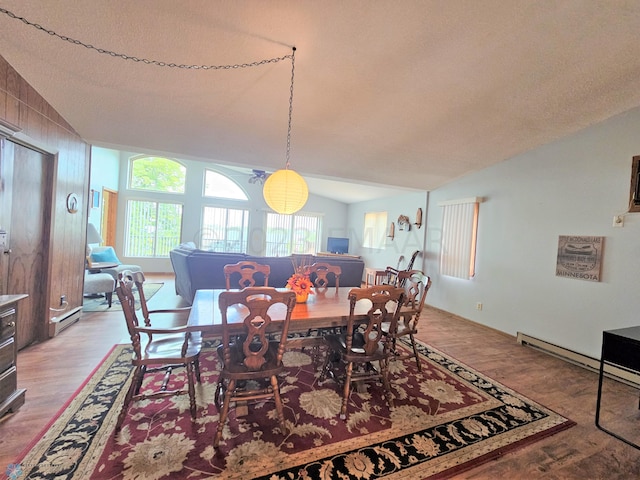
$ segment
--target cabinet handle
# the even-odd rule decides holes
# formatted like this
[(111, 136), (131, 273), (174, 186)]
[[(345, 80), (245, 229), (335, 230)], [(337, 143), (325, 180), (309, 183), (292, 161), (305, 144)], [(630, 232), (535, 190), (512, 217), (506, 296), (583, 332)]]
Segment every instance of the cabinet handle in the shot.
[(8, 323), (7, 326), (10, 327), (15, 327), (15, 323), (16, 322), (12, 321)]

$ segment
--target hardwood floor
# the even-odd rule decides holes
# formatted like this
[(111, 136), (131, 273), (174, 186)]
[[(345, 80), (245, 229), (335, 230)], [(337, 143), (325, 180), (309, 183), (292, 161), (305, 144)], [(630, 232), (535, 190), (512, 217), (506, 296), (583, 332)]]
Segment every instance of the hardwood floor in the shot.
[[(594, 424), (594, 417), (597, 389), (597, 374), (517, 343), (513, 337), (446, 313), (427, 307), (422, 316), (419, 338), (479, 371), (534, 400), (577, 422), (576, 426), (453, 477), (453, 479), (625, 479), (640, 478), (640, 450), (635, 449), (597, 429)], [(26, 348), (18, 353), (18, 385), (27, 389), (26, 404), (16, 413), (5, 416), (0, 421), (0, 473), (10, 463), (14, 462), (44, 428), (114, 345), (128, 340), (122, 312), (85, 313), (79, 322), (47, 342)], [(612, 430), (623, 432), (640, 444), (640, 411), (638, 407), (638, 390), (616, 381), (605, 379), (605, 399), (602, 418)], [(172, 276), (148, 275), (147, 281), (164, 281), (166, 285), (148, 302), (155, 308), (185, 305), (175, 294)]]

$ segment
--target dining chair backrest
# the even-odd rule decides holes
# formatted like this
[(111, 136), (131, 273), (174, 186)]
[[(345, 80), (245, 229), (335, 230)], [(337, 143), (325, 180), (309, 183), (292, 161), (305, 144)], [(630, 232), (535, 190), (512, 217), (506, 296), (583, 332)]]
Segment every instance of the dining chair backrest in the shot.
[(341, 267), (324, 262), (318, 262), (305, 267), (305, 273), (309, 275), (315, 286), (318, 289), (326, 290), (328, 288), (329, 282), (328, 274), (333, 274), (334, 276), (336, 291), (339, 287), (339, 281), (341, 273)]
[[(269, 347), (269, 334), (277, 333), (280, 337), (276, 364), (280, 365), (284, 352), (292, 311), (296, 303), (296, 294), (292, 291), (279, 291), (271, 287), (249, 287), (239, 291), (225, 291), (220, 293), (219, 304), (222, 320), (222, 333), (223, 359), (226, 366), (231, 366), (233, 360), (231, 350), (232, 338), (236, 341), (242, 341), (242, 362), (248, 371), (259, 371), (266, 361), (265, 356)], [(231, 334), (229, 327), (229, 311), (241, 316), (245, 332), (241, 335)], [(280, 304), (281, 308), (273, 308)]]
[(403, 306), (409, 309), (418, 311), (422, 309), (429, 287), (430, 289), (431, 282), (430, 277), (427, 276), (422, 272), (418, 270), (410, 270), (408, 271), (402, 271), (398, 273), (398, 278), (405, 293), (404, 292)]
[(264, 278), (264, 286), (268, 286), (268, 280), (270, 272), (270, 266), (251, 261), (241, 261), (235, 264), (228, 264), (223, 267), (227, 290), (231, 290), (231, 279), (233, 274), (239, 274), (238, 286), (241, 289), (248, 287), (252, 287), (256, 285), (256, 274), (261, 273)]
[[(388, 342), (388, 336), (384, 335), (381, 327), (383, 323), (390, 322), (392, 332), (397, 328), (398, 318), (403, 299), (404, 292), (402, 288), (385, 285), (378, 285), (365, 288), (357, 288), (351, 289), (348, 295), (350, 306), (350, 311), (346, 333), (346, 353), (361, 353), (365, 355), (371, 355), (378, 351), (382, 342)], [(357, 302), (368, 302), (370, 306), (365, 320), (358, 320), (355, 314)]]
[(128, 272), (119, 275), (119, 280), (116, 287), (116, 294), (121, 304), (122, 310), (125, 317), (127, 328), (129, 333), (136, 358), (141, 358), (141, 339), (139, 330), (140, 322), (136, 312), (136, 302), (135, 295), (133, 290), (135, 283), (132, 277)]

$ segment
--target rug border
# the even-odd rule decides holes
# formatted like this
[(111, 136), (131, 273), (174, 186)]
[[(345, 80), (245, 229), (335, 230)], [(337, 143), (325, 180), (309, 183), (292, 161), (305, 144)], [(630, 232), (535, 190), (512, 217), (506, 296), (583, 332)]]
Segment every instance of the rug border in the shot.
[(64, 412), (83, 389), (84, 389), (91, 379), (107, 360), (110, 356), (120, 344), (114, 344), (104, 356), (86, 377), (82, 383), (56, 412), (52, 418), (33, 438), (25, 448), (20, 453), (17, 458), (17, 461), (13, 464), (19, 464), (43, 437), (55, 422), (61, 417)]
[[(443, 351), (425, 342), (416, 339), (416, 341), (435, 352), (443, 355), (479, 375), (489, 379), (494, 383), (498, 384), (506, 390), (514, 392), (530, 401), (540, 408), (546, 410), (565, 420), (559, 424), (497, 449), (437, 473), (424, 478), (423, 480), (439, 480), (446, 479), (452, 475), (456, 475), (480, 466), (514, 451), (518, 450), (577, 425), (577, 423), (568, 417), (545, 405), (513, 388), (506, 385), (500, 381), (495, 380), (490, 376), (461, 360), (458, 357)], [(388, 476), (387, 478), (399, 480), (403, 478), (412, 479), (411, 473), (412, 467), (394, 475)], [(400, 341), (410, 348), (411, 343), (402, 337)]]

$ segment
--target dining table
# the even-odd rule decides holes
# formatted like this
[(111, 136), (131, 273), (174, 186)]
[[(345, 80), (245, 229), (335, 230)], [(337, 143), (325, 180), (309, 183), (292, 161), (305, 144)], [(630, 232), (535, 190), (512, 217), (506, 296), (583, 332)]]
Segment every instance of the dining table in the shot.
[[(347, 325), (350, 309), (348, 295), (353, 287), (330, 287), (323, 290), (314, 288), (314, 293), (310, 295), (305, 303), (297, 303), (292, 311), (289, 333), (305, 333), (310, 330), (340, 327)], [(226, 289), (199, 289), (195, 294), (188, 320), (188, 327), (192, 330), (197, 330), (208, 336), (222, 336), (222, 317), (218, 300), (220, 295)], [(247, 312), (246, 308), (239, 305), (229, 306), (227, 316), (231, 334), (242, 334), (244, 329), (243, 320)], [(283, 304), (276, 304), (269, 310), (275, 329), (285, 316), (286, 308)], [(365, 320), (369, 307), (365, 302), (358, 302), (354, 313), (360, 320)], [(276, 290), (285, 291), (285, 288)]]

